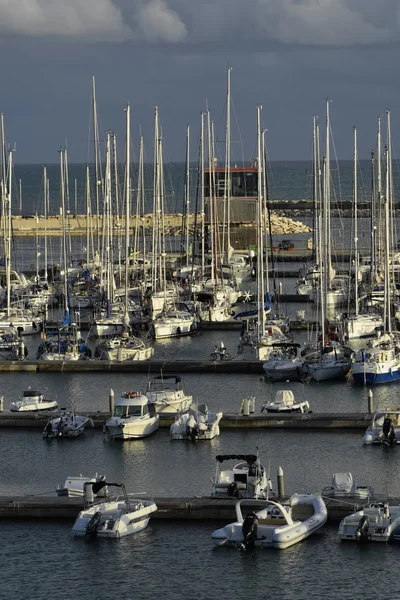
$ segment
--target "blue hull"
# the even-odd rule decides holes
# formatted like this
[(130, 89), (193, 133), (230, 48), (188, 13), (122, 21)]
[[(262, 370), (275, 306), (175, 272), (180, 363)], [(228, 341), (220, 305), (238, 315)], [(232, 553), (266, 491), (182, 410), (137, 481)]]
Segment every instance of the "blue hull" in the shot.
[(380, 384), (382, 383), (384, 384), (398, 382), (400, 381), (400, 370), (396, 370), (391, 373), (386, 373), (378, 374), (371, 372), (353, 374), (354, 383), (362, 385)]

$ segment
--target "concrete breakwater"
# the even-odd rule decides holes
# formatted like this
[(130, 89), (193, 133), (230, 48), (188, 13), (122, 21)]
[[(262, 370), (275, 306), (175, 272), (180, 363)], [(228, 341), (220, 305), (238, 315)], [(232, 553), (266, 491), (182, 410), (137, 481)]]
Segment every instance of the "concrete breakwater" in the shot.
[[(13, 235), (17, 237), (31, 237), (37, 235), (42, 236), (46, 235), (55, 237), (62, 236), (63, 219), (61, 215), (53, 216), (30, 216), (26, 217), (18, 216), (12, 217), (12, 225)], [(292, 234), (309, 232), (310, 228), (302, 223), (287, 217), (281, 217), (273, 212), (271, 218), (272, 234)], [(88, 229), (88, 222), (87, 215), (70, 215), (65, 216), (66, 229), (68, 234), (72, 236), (85, 236)], [(166, 235), (180, 235), (183, 227), (183, 214), (165, 214), (162, 219)], [(130, 225), (131, 230), (139, 226), (150, 231), (153, 225), (153, 214), (147, 214), (142, 217), (131, 216)], [(103, 217), (91, 216), (89, 223), (89, 230), (92, 235), (102, 234), (104, 221)], [(125, 235), (125, 216), (113, 216), (113, 227), (114, 235)], [(188, 218), (188, 228), (192, 231), (195, 224), (196, 215), (190, 214)], [(251, 229), (255, 229), (255, 223), (237, 223), (236, 226)], [(200, 225), (200, 215), (197, 215), (197, 222)]]

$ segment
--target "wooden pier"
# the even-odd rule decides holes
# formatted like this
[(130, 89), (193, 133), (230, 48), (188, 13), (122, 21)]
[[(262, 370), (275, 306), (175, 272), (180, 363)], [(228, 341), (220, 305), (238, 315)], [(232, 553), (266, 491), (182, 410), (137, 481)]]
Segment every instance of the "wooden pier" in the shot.
[[(0, 519), (26, 519), (66, 520), (71, 521), (75, 520), (79, 512), (83, 507), (83, 498), (70, 498), (66, 496), (56, 496), (55, 490), (53, 495), (31, 495), (10, 497), (6, 496), (0, 496)], [(152, 514), (151, 520), (174, 520), (195, 521), (210, 520), (231, 522), (236, 520), (235, 506), (237, 500), (229, 498), (218, 498), (204, 497), (160, 498), (154, 497), (158, 510)], [(346, 516), (363, 508), (359, 500), (354, 499), (354, 502), (341, 502), (330, 499), (324, 499), (327, 506), (329, 522), (337, 522)], [(260, 502), (259, 506), (253, 503), (246, 505), (245, 500), (242, 505), (242, 512), (259, 510), (265, 507), (265, 502)], [(280, 501), (277, 497), (271, 495), (271, 500)], [(303, 518), (307, 518), (309, 514), (304, 514)], [(296, 517), (301, 519), (302, 515)]]
[[(220, 422), (220, 428), (225, 430), (240, 429), (271, 429), (276, 430), (280, 429), (330, 431), (365, 431), (371, 422), (373, 415), (369, 412), (364, 413), (315, 413), (303, 414), (295, 413), (283, 415), (268, 413), (255, 413), (247, 416), (225, 413)], [(60, 412), (21, 413), (4, 410), (0, 415), (0, 428), (36, 428), (42, 430), (51, 416), (54, 416)], [(94, 428), (102, 428), (105, 422), (110, 416), (110, 412), (105, 411), (91, 412), (79, 412), (93, 419)], [(161, 414), (159, 428), (169, 428), (174, 421), (174, 415), (165, 415)]]

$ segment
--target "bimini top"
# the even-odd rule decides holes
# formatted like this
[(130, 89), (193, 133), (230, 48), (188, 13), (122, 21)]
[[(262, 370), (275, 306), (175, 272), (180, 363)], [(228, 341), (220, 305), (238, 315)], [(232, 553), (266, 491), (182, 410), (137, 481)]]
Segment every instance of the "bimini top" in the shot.
[(121, 397), (115, 401), (115, 406), (142, 406), (148, 404), (148, 398), (140, 392), (126, 392), (121, 395)]
[(229, 454), (225, 455), (218, 455), (216, 456), (216, 460), (221, 463), (225, 461), (226, 460), (242, 460), (248, 463), (249, 467), (250, 466), (255, 463), (258, 459), (259, 458), (255, 455), (251, 455), (233, 454), (232, 455)]
[(168, 380), (172, 379), (177, 383), (181, 382), (181, 377), (176, 375), (158, 375), (153, 378), (153, 381), (157, 381)]

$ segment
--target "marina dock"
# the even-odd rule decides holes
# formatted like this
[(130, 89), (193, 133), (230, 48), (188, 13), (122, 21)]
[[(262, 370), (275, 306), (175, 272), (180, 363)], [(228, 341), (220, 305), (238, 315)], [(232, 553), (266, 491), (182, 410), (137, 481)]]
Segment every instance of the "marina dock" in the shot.
[[(284, 429), (346, 431), (357, 430), (365, 431), (372, 419), (372, 413), (365, 413), (310, 413), (306, 414), (294, 413), (289, 414), (255, 413), (248, 416), (225, 413), (219, 424), (221, 429)], [(54, 412), (38, 413), (22, 413), (3, 411), (0, 415), (0, 428), (35, 428), (43, 430), (50, 416), (54, 416)], [(91, 418), (95, 428), (102, 428), (105, 422), (110, 416), (110, 412), (79, 412)], [(174, 421), (174, 415), (165, 415), (161, 414), (159, 428), (169, 428)]]
[[(56, 496), (54, 490), (54, 495), (21, 496), (9, 497), (0, 495), (0, 519), (31, 519), (66, 520), (73, 521), (83, 507), (83, 498), (70, 498), (66, 496)], [(190, 521), (215, 520), (231, 522), (236, 520), (235, 506), (237, 500), (229, 498), (196, 497), (192, 498), (160, 498), (154, 497), (158, 510), (152, 515), (152, 519), (161, 520), (179, 520)], [(338, 522), (344, 517), (362, 508), (362, 504), (355, 502), (341, 502), (331, 499), (325, 499), (328, 512), (328, 521), (333, 522)], [(248, 505), (248, 511), (261, 510), (266, 504), (261, 501), (259, 506), (253, 503)], [(285, 501), (272, 495), (271, 500), (281, 502)], [(242, 501), (243, 512), (246, 512), (246, 501)], [(305, 519), (309, 515), (304, 515)]]

